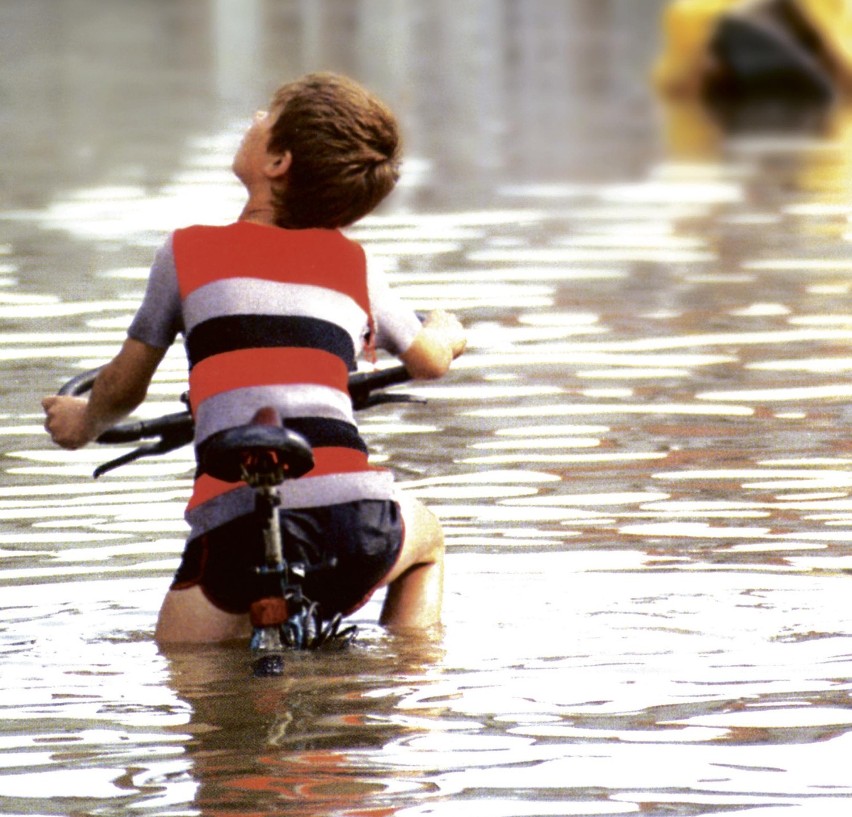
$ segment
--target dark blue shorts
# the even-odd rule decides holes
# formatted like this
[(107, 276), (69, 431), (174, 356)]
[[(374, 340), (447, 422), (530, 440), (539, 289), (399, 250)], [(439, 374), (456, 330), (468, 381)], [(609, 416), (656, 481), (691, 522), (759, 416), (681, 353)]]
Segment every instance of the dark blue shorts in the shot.
[[(352, 612), (364, 604), (393, 567), (402, 548), (403, 526), (399, 505), (393, 501), (362, 500), (354, 502), (308, 509), (284, 509), (280, 511), (284, 557), (287, 562), (303, 562), (311, 566), (327, 563), (331, 557), (336, 559), (335, 566), (309, 571), (302, 583), (303, 593), (307, 598), (320, 603), (322, 615), (327, 618), (339, 612), (345, 614)], [(247, 613), (252, 602), (263, 594), (256, 568), (264, 562), (264, 545), (261, 530), (256, 517), (249, 515), (232, 521), (188, 542), (172, 585), (173, 591), (199, 585), (209, 601), (224, 612), (239, 614)]]

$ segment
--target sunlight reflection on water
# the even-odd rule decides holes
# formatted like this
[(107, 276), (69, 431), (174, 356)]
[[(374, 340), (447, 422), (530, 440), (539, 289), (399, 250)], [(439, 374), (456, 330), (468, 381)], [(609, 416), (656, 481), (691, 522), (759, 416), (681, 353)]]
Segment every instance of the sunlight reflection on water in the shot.
[[(44, 439), (34, 390), (46, 391), (111, 357), (143, 291), (148, 259), (167, 231), (187, 221), (227, 222), (240, 209), (240, 189), (225, 170), (244, 123), (227, 116), (197, 134), (187, 110), (163, 115), (181, 134), (181, 155), (143, 184), (141, 165), (117, 159), (120, 173), (57, 183), (39, 206), (23, 195), (0, 219), (0, 356), (10, 371), (0, 429), (5, 459), (0, 494), (0, 650), (3, 654), (0, 811), (10, 814), (395, 814), (410, 817), (662, 814), (846, 815), (852, 788), (846, 768), (850, 740), (852, 472), (847, 435), (852, 320), (843, 300), (852, 286), (843, 143), (815, 138), (734, 139), (703, 158), (658, 155), (657, 141), (594, 118), (577, 154), (600, 141), (605, 164), (576, 182), (530, 171), (538, 152), (528, 146), (480, 179), (477, 160), (448, 148), (464, 130), (453, 110), (415, 135), (398, 201), (351, 232), (387, 264), (396, 290), (418, 309), (439, 304), (459, 313), (469, 328), (470, 348), (447, 381), (403, 388), (428, 403), (396, 404), (365, 413), (362, 425), (373, 450), (444, 521), (448, 550), (445, 629), (438, 639), (401, 639), (374, 627), (380, 596), (356, 616), (363, 634), (348, 654), (294, 656), (282, 678), (268, 684), (248, 679), (243, 646), (159, 652), (150, 640), (158, 605), (182, 547), (193, 462), (188, 449), (91, 481), (92, 467), (126, 448), (60, 452)], [(141, 416), (175, 412), (187, 376), (183, 351), (175, 347), (158, 373)], [(573, 1), (551, 7), (564, 31), (582, 30), (603, 5)], [(557, 124), (572, 136), (599, 104), (587, 88), (577, 87), (583, 105)], [(617, 41), (621, 53), (648, 12), (608, 10), (632, 19)], [(537, 43), (535, 23), (517, 4), (518, 31)], [(282, 3), (269, 30), (295, 31)], [(481, 111), (442, 86), (452, 108)], [(430, 128), (447, 139), (431, 157)], [(393, 14), (378, 25), (406, 27)], [(457, 64), (459, 79), (479, 75)]]

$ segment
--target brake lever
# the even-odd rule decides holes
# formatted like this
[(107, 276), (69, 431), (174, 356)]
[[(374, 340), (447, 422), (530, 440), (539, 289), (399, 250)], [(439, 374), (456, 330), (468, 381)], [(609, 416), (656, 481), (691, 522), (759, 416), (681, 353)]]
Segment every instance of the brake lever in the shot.
[(105, 473), (142, 458), (164, 454), (182, 447), (192, 441), (191, 428), (188, 437), (186, 430), (182, 429), (175, 433), (166, 433), (157, 441), (140, 446), (135, 449), (96, 467), (93, 473), (93, 478), (97, 479)]
[(160, 452), (160, 447), (159, 443), (152, 443), (140, 447), (100, 465), (96, 467), (93, 473), (93, 478), (97, 479), (104, 474), (119, 467), (123, 466), (143, 457), (152, 456)]
[(369, 396), (360, 401), (357, 407), (358, 410), (370, 408), (381, 404), (400, 403), (409, 403), (426, 404), (428, 400), (407, 394), (392, 394), (380, 392)]

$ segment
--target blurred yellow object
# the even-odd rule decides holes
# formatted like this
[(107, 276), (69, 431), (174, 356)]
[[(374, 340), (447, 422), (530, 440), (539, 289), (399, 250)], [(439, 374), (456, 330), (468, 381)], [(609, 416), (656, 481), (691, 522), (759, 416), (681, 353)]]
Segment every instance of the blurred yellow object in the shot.
[(802, 16), (815, 31), (832, 64), (836, 79), (848, 88), (852, 88), (852, 0), (795, 0), (796, 5)]
[[(797, 179), (798, 186), (815, 199), (844, 207), (852, 198), (852, 109), (848, 104), (836, 106), (832, 112), (823, 135), (825, 149), (805, 152), (803, 156), (802, 167)], [(848, 231), (848, 223), (844, 225), (844, 232)]]
[(702, 163), (718, 161), (721, 147), (724, 140), (723, 130), (702, 102), (694, 97), (678, 97), (665, 100), (660, 112), (661, 116), (662, 133), (668, 157), (673, 161), (680, 163)]
[(741, 11), (748, 13), (749, 7), (776, 8), (782, 17), (789, 12), (800, 18), (816, 37), (816, 51), (825, 56), (834, 81), (844, 88), (852, 89), (852, 0), (674, 0), (666, 8), (662, 24), (664, 48), (654, 67), (653, 78), (658, 89), (671, 95), (690, 95), (699, 93), (713, 68), (709, 46), (720, 19), (726, 13)]
[(658, 88), (667, 92), (677, 94), (690, 94), (700, 92), (708, 60), (708, 46), (718, 20), (723, 13), (740, 4), (743, 0), (675, 0), (665, 9), (663, 25), (664, 51), (654, 68), (653, 77)]

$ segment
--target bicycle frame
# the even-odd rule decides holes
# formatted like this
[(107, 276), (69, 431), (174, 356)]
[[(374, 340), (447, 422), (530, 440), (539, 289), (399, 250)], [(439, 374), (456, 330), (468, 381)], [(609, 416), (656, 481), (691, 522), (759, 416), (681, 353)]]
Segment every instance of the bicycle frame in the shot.
[[(342, 618), (338, 613), (324, 627), (318, 606), (302, 595), (301, 580), (311, 568), (303, 563), (287, 563), (283, 554), (279, 512), (280, 500), (277, 489), (286, 480), (300, 477), (313, 467), (313, 450), (304, 438), (280, 425), (280, 416), (272, 409), (263, 409), (249, 424), (220, 432), (209, 444), (206, 440), (202, 456), (205, 471), (218, 478), (231, 482), (242, 480), (255, 490), (257, 516), (263, 530), (265, 554), (264, 563), (256, 567), (264, 593), (251, 606), (253, 671), (256, 676), (274, 676), (283, 673), (285, 651), (289, 649), (316, 649), (325, 645), (344, 647), (355, 637), (355, 626), (339, 629)], [(96, 440), (103, 445), (154, 440), (95, 468), (94, 477), (143, 457), (159, 455), (193, 442), (194, 426), (190, 412), (186, 410), (150, 420), (126, 422), (111, 428)], [(409, 381), (410, 375), (402, 365), (368, 372), (350, 374), (349, 390), (355, 410), (361, 410), (381, 403), (412, 401), (409, 395), (384, 393), (383, 389)], [(59, 394), (77, 396), (91, 390), (100, 368), (73, 377), (60, 389)], [(324, 563), (313, 568), (317, 569), (334, 564)]]

